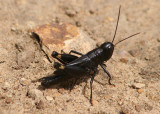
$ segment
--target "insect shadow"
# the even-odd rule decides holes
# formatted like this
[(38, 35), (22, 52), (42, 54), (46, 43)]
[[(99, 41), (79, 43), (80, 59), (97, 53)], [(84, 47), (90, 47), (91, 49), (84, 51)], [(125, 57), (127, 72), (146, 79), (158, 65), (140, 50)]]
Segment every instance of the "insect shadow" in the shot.
[[(52, 57), (58, 60), (60, 62), (56, 62), (54, 63), (54, 67), (56, 70), (52, 75), (39, 79), (40, 82), (41, 80), (41, 85), (45, 88), (51, 87), (53, 85), (60, 85), (57, 87), (63, 87), (67, 89), (69, 86), (64, 85), (68, 82), (72, 85), (70, 89), (72, 89), (76, 83), (77, 84), (87, 80), (88, 78), (92, 79), (90, 81), (90, 89), (91, 93), (90, 96), (90, 101), (91, 105), (93, 105), (92, 100), (92, 87), (93, 81), (95, 77), (98, 72), (98, 66), (100, 66), (107, 75), (109, 79), (108, 80), (109, 85), (113, 85), (111, 82), (111, 77), (110, 73), (106, 70), (104, 62), (108, 61), (111, 58), (114, 51), (114, 47), (121, 42), (134, 36), (139, 34), (141, 33), (137, 33), (125, 38), (114, 44), (113, 44), (116, 34), (117, 31), (120, 14), (120, 10), (121, 6), (120, 5), (119, 10), (118, 17), (115, 31), (112, 42), (105, 42), (98, 47), (92, 50), (85, 54), (83, 54), (74, 50), (71, 50), (68, 54), (66, 53), (59, 53), (53, 50)], [(75, 79), (75, 82), (74, 80), (72, 84), (71, 81), (73, 79)], [(74, 56), (73, 54), (74, 52)]]

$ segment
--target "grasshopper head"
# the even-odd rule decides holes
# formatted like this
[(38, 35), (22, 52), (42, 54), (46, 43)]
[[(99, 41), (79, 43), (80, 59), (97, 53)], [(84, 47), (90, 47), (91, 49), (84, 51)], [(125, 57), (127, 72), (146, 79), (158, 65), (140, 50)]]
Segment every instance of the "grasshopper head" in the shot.
[(114, 46), (113, 43), (109, 42), (107, 42), (103, 43), (100, 47), (101, 47), (102, 50), (103, 48), (103, 57), (105, 61), (110, 59), (112, 55), (114, 50)]

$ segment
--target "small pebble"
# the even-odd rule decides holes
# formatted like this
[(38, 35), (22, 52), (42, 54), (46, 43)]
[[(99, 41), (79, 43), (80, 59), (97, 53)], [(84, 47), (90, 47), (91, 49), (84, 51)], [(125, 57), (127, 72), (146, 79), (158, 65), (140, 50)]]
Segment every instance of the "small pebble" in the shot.
[(133, 60), (132, 59), (131, 64), (135, 65), (137, 63), (135, 62), (137, 61)]
[(27, 93), (27, 96), (35, 100), (35, 99), (39, 100), (43, 98), (43, 94), (40, 90), (36, 89), (29, 89)]
[(68, 100), (65, 101), (67, 102), (72, 102), (73, 100), (72, 99), (68, 99)]
[(123, 50), (124, 51), (118, 51), (117, 54), (122, 57), (125, 57), (129, 55), (128, 52), (127, 52)]
[(9, 104), (12, 102), (12, 98), (9, 97), (5, 99), (5, 101), (8, 105)]
[(25, 78), (21, 78), (20, 80), (20, 84), (24, 86), (30, 85), (29, 84), (29, 83)]
[(35, 103), (37, 109), (43, 109), (44, 107), (44, 103), (41, 99), (40, 101)]
[(106, 20), (110, 22), (114, 21), (115, 20), (111, 17), (106, 17)]
[(4, 97), (1, 93), (0, 96), (0, 100), (3, 99), (5, 99), (5, 95)]
[(17, 30), (14, 26), (13, 28), (12, 26), (11, 31), (16, 31)]
[(139, 112), (142, 110), (143, 106), (141, 105), (136, 105), (135, 108), (136, 111)]
[(46, 99), (49, 101), (53, 100), (53, 97), (47, 96), (46, 95)]
[(143, 91), (142, 89), (138, 89), (137, 91), (140, 95)]
[(148, 61), (149, 59), (150, 61), (150, 59), (147, 55), (144, 59)]
[(107, 94), (103, 96), (105, 98), (103, 99), (108, 99), (109, 98), (108, 94)]
[(131, 50), (129, 51), (130, 55), (133, 55), (131, 56), (135, 57), (139, 55), (139, 51), (137, 50)]
[(98, 101), (97, 100), (93, 100), (92, 102), (94, 107), (94, 105), (98, 105)]
[(59, 96), (59, 93), (57, 92), (52, 95), (55, 97), (55, 98)]
[(140, 44), (143, 46), (145, 45), (145, 41), (143, 40), (139, 42), (141, 43)]
[(11, 31), (17, 34), (22, 33), (22, 30), (15, 28), (17, 27), (13, 27), (12, 26)]
[(67, 9), (65, 13), (70, 17), (74, 17), (76, 15), (76, 11), (69, 9)]
[(143, 79), (139, 78), (135, 79), (134, 78), (134, 83), (143, 83)]
[(64, 93), (64, 89), (62, 88), (61, 88), (57, 91), (62, 94)]
[(160, 42), (160, 38), (157, 38), (157, 41)]
[(95, 13), (94, 10), (90, 9), (92, 10), (89, 10), (90, 15), (91, 14), (94, 14)]
[(128, 108), (124, 107), (122, 107), (121, 112), (121, 114), (129, 114), (130, 112)]
[(123, 63), (127, 63), (128, 62), (127, 58), (122, 58), (119, 60)]
[[(0, 65), (2, 63), (5, 63), (5, 61), (0, 61)], [(0, 45), (0, 47), (1, 47), (1, 46)]]
[(118, 104), (121, 106), (123, 105), (123, 101), (121, 100), (117, 102), (119, 103)]
[(138, 73), (141, 75), (147, 75), (148, 73), (148, 71), (144, 69), (140, 69), (142, 70)]
[(78, 21), (76, 21), (76, 25), (77, 27), (81, 27), (82, 26), (80, 22)]
[(2, 88), (2, 89), (7, 90), (10, 88), (10, 84), (7, 82), (5, 82), (3, 87)]
[(133, 88), (138, 89), (145, 87), (145, 84), (139, 83), (134, 83), (132, 86)]

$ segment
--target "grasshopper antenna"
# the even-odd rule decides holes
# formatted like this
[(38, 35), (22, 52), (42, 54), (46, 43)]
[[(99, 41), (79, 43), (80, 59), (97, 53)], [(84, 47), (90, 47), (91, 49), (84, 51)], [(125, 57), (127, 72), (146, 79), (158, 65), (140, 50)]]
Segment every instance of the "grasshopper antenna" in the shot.
[(135, 34), (134, 34), (130, 36), (119, 41), (115, 44), (115, 46), (119, 43), (132, 37), (136, 35), (140, 34), (140, 32)]
[(121, 5), (120, 4), (119, 10), (117, 22), (115, 31), (114, 36), (112, 42), (112, 44), (115, 38), (118, 26), (120, 14)]

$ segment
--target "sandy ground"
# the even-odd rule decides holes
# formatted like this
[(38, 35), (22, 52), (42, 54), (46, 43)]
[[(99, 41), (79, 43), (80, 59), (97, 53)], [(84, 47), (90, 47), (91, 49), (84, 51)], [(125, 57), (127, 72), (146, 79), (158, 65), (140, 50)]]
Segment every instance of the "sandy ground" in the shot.
[[(124, 113), (156, 114), (160, 113), (160, 34), (160, 0), (79, 0), (35, 0), (37, 1), (29, 0), (0, 0), (0, 114), (29, 113), (101, 113), (113, 114)], [(52, 73), (54, 70), (53, 63), (48, 62), (45, 55), (41, 50), (37, 41), (30, 36), (30, 31), (34, 28), (40, 25), (52, 22), (65, 22), (70, 23), (79, 27), (94, 40), (95, 40), (98, 45), (106, 41), (111, 41), (113, 36), (118, 13), (118, 9), (120, 5), (122, 6), (119, 26), (115, 42), (117, 42), (121, 39), (137, 32), (141, 32), (141, 34), (118, 45), (115, 49), (112, 59), (106, 63), (108, 69), (112, 76), (112, 81), (115, 85), (115, 87), (108, 85), (108, 79), (102, 69), (99, 68), (99, 74), (97, 75), (93, 84), (93, 98), (94, 106), (90, 106), (89, 99), (90, 92), (89, 81), (76, 85), (72, 91), (61, 89), (48, 89), (44, 90), (38, 89), (39, 83), (32, 83), (32, 80), (40, 78)]]

